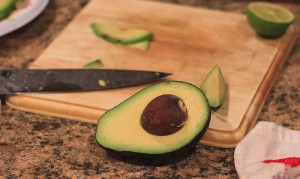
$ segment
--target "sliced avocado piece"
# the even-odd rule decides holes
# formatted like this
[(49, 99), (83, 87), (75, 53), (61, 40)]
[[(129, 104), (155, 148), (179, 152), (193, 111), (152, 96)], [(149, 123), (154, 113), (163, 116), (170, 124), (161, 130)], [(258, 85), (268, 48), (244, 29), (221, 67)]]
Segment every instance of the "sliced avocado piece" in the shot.
[(105, 149), (109, 152), (113, 152), (118, 155), (135, 156), (160, 156), (160, 157), (177, 155), (185, 153), (196, 145), (205, 132), (210, 122), (210, 109), (204, 93), (197, 87), (189, 83), (176, 81), (162, 82), (145, 88), (140, 91), (115, 107), (109, 110), (100, 117), (97, 124), (96, 137), (97, 142)]
[(101, 60), (99, 59), (97, 59), (84, 65), (83, 68), (87, 68), (90, 69), (103, 67), (103, 64)]
[(11, 11), (15, 6), (16, 0), (1, 0), (0, 3), (0, 20), (4, 19), (5, 18), (9, 15)]
[[(114, 43), (119, 43), (119, 40), (115, 38), (109, 36), (103, 33), (103, 31), (100, 26), (99, 24), (93, 23), (92, 22), (91, 27), (93, 31), (96, 35), (97, 36), (100, 38), (101, 38), (109, 42)], [(116, 26), (115, 28), (117, 28)]]
[(120, 43), (126, 45), (132, 44), (140, 42), (147, 40), (150, 40), (152, 37), (152, 32), (140, 29), (133, 28), (131, 29), (123, 29), (115, 25), (110, 24), (106, 24), (92, 23), (91, 26), (92, 29), (97, 36), (106, 40), (113, 43)]
[(149, 40), (145, 40), (147, 41), (144, 41), (128, 45), (127, 46), (132, 48), (144, 51), (147, 51), (148, 50), (150, 45), (148, 44), (150, 43)]
[(210, 71), (205, 78), (200, 87), (200, 88), (205, 94), (209, 102), (209, 105), (212, 107), (218, 107), (223, 104), (225, 98), (226, 92), (226, 87), (224, 78), (221, 70), (219, 66), (217, 65), (215, 65)]

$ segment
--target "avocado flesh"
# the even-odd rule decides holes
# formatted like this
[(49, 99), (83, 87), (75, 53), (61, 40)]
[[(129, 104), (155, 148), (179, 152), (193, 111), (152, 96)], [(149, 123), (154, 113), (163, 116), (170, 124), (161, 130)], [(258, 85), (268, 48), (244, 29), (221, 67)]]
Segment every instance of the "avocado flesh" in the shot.
[(97, 59), (84, 65), (83, 68), (92, 69), (99, 68), (103, 66), (103, 64), (101, 60), (99, 59)]
[(207, 75), (200, 87), (205, 94), (211, 107), (218, 107), (223, 104), (224, 100), (225, 100), (226, 88), (225, 81), (221, 70), (219, 66), (217, 65), (215, 65), (210, 71)]
[[(162, 82), (144, 89), (129, 98), (114, 108), (102, 115), (97, 124), (96, 139), (101, 146), (105, 148), (120, 152), (128, 152), (144, 154), (162, 154), (174, 152), (184, 147), (193, 141), (205, 128), (210, 119), (210, 109), (206, 98), (203, 92), (195, 86), (188, 83), (172, 81), (173, 82)], [(182, 128), (178, 131), (176, 133), (164, 136), (159, 136), (148, 133), (141, 127), (140, 120), (143, 110), (149, 102), (158, 96), (163, 94), (172, 94), (177, 96), (185, 102), (188, 112), (188, 117)]]
[(134, 29), (136, 28), (128, 29), (123, 29), (117, 26), (109, 24), (104, 24), (92, 23), (91, 26), (94, 32), (97, 36), (106, 40), (113, 43), (120, 43), (124, 45), (127, 45), (136, 43), (151, 39), (152, 37), (152, 32), (140, 29)]
[(0, 3), (0, 20), (4, 19), (5, 18), (9, 15), (11, 11), (14, 7), (16, 2), (15, 0), (1, 0)]
[(128, 45), (127, 46), (132, 48), (144, 51), (147, 51), (149, 48), (149, 40), (145, 40), (147, 41), (144, 41)]

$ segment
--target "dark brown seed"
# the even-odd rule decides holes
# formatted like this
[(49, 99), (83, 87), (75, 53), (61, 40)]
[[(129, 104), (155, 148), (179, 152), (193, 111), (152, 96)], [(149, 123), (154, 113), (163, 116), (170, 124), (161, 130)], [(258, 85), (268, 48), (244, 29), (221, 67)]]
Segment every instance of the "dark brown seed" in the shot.
[(174, 133), (181, 129), (186, 121), (188, 116), (187, 109), (182, 99), (174, 95), (170, 94), (165, 94), (160, 96), (159, 96), (154, 99), (147, 105), (142, 114), (141, 119), (141, 124), (144, 129), (148, 132), (152, 134), (161, 136), (165, 135), (169, 135)]

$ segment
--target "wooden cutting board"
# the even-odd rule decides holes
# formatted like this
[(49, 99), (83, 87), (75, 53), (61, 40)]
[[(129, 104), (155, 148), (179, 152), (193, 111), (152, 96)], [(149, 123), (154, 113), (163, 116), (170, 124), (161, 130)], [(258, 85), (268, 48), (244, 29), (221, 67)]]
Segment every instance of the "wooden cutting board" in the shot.
[[(208, 130), (201, 142), (208, 145), (223, 147), (234, 147), (254, 125), (261, 108), (272, 86), (275, 76), (286, 58), (295, 40), (295, 30), (292, 25), (283, 37), (276, 39), (264, 39), (258, 36), (249, 25), (245, 15), (210, 10), (199, 8), (186, 7), (158, 2), (134, 0), (93, 0), (87, 5), (59, 36), (32, 65), (31, 68), (81, 68), (87, 63), (95, 59), (100, 58), (104, 64), (103, 68), (146, 70), (164, 71), (174, 73), (166, 80), (179, 80), (186, 81), (199, 86), (207, 73), (215, 64), (219, 65), (223, 72), (228, 89), (227, 97), (224, 104), (217, 110), (212, 112), (212, 119)], [(87, 122), (96, 123), (99, 117), (107, 110), (115, 106), (147, 85), (135, 87), (97, 92), (93, 92), (58, 94), (46, 94), (16, 95), (8, 97), (7, 104), (17, 109)], [(150, 50), (145, 52), (110, 43), (96, 37), (89, 26), (92, 22), (116, 24), (121, 27), (146, 29), (153, 32), (154, 38), (150, 45)]]

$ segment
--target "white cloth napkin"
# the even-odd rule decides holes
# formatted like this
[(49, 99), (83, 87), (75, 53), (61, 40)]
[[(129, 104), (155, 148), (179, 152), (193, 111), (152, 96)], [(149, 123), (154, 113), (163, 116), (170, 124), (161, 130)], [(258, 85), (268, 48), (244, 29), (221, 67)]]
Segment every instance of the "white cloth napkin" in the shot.
[(259, 122), (240, 142), (235, 149), (234, 157), (235, 161), (235, 167), (240, 178), (243, 179), (292, 179), (300, 179), (300, 131), (297, 131), (282, 127), (272, 122)]

